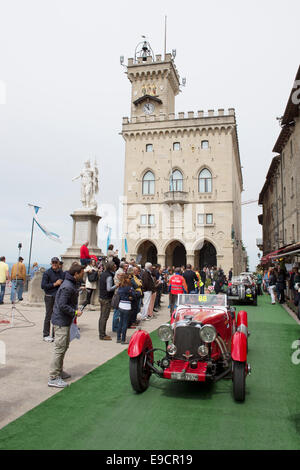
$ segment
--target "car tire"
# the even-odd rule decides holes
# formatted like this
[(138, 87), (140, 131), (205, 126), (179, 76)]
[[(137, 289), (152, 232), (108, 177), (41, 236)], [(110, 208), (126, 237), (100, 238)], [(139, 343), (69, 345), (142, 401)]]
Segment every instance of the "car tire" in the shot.
[(233, 361), (233, 378), (232, 376), (233, 384), (233, 395), (235, 400), (241, 402), (245, 401), (245, 394), (246, 368), (246, 364), (245, 362)]
[(145, 367), (143, 366), (145, 358), (145, 352), (136, 357), (130, 358), (129, 371), (130, 375), (130, 379), (132, 387), (137, 393), (142, 393), (148, 388), (151, 374), (149, 367)]

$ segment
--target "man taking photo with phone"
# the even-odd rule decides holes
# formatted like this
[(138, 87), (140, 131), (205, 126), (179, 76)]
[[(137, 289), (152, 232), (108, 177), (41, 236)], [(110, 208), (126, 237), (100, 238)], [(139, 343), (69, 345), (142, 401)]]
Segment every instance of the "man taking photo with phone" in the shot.
[(79, 289), (84, 273), (84, 266), (83, 266), (75, 262), (65, 274), (65, 278), (58, 290), (55, 299), (52, 318), (52, 323), (54, 327), (55, 340), (54, 345), (54, 351), (49, 375), (48, 386), (60, 388), (64, 388), (68, 385), (65, 381), (66, 379), (71, 377), (68, 373), (63, 371), (63, 363), (65, 354), (69, 346), (70, 340), (70, 329), (74, 318), (82, 315), (82, 311), (78, 309), (78, 303)]

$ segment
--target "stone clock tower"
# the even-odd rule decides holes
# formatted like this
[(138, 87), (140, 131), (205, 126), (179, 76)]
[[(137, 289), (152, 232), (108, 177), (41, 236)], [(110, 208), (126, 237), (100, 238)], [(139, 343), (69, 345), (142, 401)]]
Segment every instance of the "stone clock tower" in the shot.
[(135, 57), (128, 59), (127, 75), (131, 85), (131, 116), (123, 118), (122, 135), (125, 141), (125, 158), (123, 234), (127, 241), (128, 257), (133, 257), (142, 264), (148, 261), (166, 266), (177, 266), (189, 263), (198, 268), (207, 265), (217, 265), (228, 271), (232, 266), (237, 274), (244, 270), (241, 230), (241, 203), (242, 177), (234, 109), (213, 111), (198, 111), (197, 116), (192, 112), (175, 114), (175, 98), (180, 90), (180, 79), (172, 54), (154, 55), (149, 44), (145, 41)]

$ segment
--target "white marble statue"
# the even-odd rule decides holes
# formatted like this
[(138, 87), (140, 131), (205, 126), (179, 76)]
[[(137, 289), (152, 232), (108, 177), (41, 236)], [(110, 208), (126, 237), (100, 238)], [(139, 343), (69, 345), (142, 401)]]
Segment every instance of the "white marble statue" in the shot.
[(84, 167), (81, 171), (79, 175), (73, 178), (72, 181), (76, 180), (81, 178), (81, 198), (82, 206), (87, 209), (93, 210), (97, 210), (97, 203), (95, 199), (95, 194), (97, 194), (99, 190), (98, 179), (98, 168), (95, 160), (94, 167), (91, 167), (90, 159), (84, 163)]

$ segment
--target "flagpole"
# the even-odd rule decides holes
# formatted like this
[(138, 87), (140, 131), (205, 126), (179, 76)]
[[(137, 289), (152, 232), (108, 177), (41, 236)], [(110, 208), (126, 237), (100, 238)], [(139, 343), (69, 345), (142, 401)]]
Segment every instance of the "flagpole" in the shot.
[(31, 260), (32, 244), (33, 237), (34, 223), (34, 219), (33, 217), (32, 222), (31, 238), (30, 245), (29, 257), (28, 268), (28, 275), (30, 272), (30, 264)]

